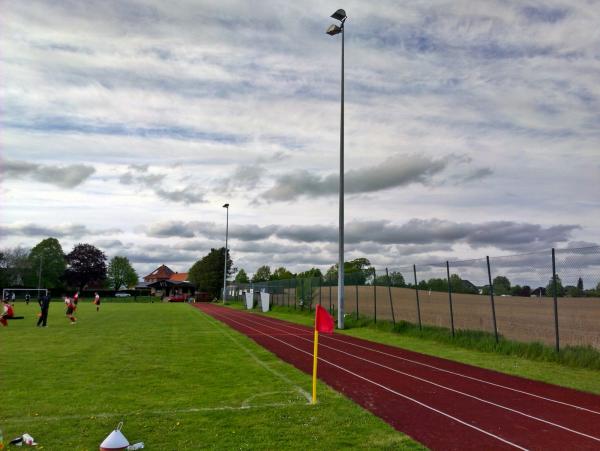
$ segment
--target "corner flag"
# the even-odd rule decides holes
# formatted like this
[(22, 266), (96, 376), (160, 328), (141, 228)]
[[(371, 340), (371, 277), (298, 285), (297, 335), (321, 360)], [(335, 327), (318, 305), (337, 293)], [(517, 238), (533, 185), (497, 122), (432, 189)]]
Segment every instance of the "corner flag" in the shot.
[(319, 332), (332, 334), (334, 330), (334, 320), (330, 315), (321, 305), (317, 305), (315, 312), (314, 346), (313, 359), (313, 373), (312, 396), (312, 404), (316, 404), (316, 391), (318, 351), (318, 336)]

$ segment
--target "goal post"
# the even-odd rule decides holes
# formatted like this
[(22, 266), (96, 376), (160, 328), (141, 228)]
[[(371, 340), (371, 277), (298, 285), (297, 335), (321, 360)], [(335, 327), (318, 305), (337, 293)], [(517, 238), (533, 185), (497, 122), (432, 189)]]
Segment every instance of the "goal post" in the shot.
[(25, 300), (28, 293), (30, 296), (30, 300), (35, 301), (39, 298), (39, 296), (48, 294), (48, 289), (40, 288), (4, 288), (2, 291), (2, 299), (7, 299), (11, 301), (13, 300), (13, 292), (14, 294), (14, 300)]

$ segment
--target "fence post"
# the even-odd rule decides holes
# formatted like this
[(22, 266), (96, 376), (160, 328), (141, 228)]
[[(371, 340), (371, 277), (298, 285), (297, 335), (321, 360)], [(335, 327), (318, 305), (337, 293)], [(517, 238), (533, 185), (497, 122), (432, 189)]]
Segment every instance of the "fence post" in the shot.
[(416, 299), (417, 311), (417, 315), (418, 319), (419, 329), (422, 330), (421, 315), (420, 310), (419, 293), (418, 286), (416, 269), (416, 265), (413, 264), (414, 277), (415, 287)]
[(310, 295), (309, 310), (310, 311), (312, 312), (312, 301), (313, 297), (312, 286), (312, 278), (309, 278), (309, 291)]
[(297, 278), (295, 278), (294, 281), (294, 308), (296, 311), (297, 307), (297, 303), (298, 287)]
[(287, 306), (289, 309), (290, 301), (291, 287), (292, 279), (288, 279), (288, 284), (287, 301)]
[(553, 285), (553, 292), (554, 312), (555, 328), (556, 352), (559, 352), (560, 347), (559, 344), (559, 328), (558, 317), (557, 294), (557, 278), (556, 269), (555, 254), (555, 250), (556, 249), (552, 248), (552, 269), (553, 273), (552, 277)]
[(373, 272), (374, 276), (373, 282), (374, 292), (374, 321), (376, 324), (377, 320), (377, 280), (376, 271), (374, 268)]
[(322, 305), (322, 278), (319, 278), (319, 305)]
[(489, 283), (490, 289), (490, 296), (492, 311), (493, 324), (496, 344), (499, 341), (498, 336), (496, 318), (495, 306), (493, 286), (492, 282), (490, 264), (489, 256), (486, 256), (488, 276)]
[(359, 300), (358, 295), (359, 297), (358, 290), (358, 284), (357, 282), (355, 286), (356, 308), (356, 318), (358, 321), (359, 317)]
[(450, 281), (449, 263), (448, 261), (446, 262), (447, 272), (448, 294), (449, 298), (449, 305), (450, 315), (451, 325), (452, 337), (456, 336), (455, 335), (454, 322), (453, 314), (452, 297), (452, 293)]
[(332, 313), (332, 289), (331, 282), (330, 280), (329, 287), (329, 311), (331, 315)]
[(395, 325), (396, 324), (394, 312), (392, 297), (391, 290), (391, 280), (389, 276), (388, 268), (386, 266), (386, 275), (388, 287), (388, 293), (390, 304), (391, 311), (392, 315), (393, 324)]

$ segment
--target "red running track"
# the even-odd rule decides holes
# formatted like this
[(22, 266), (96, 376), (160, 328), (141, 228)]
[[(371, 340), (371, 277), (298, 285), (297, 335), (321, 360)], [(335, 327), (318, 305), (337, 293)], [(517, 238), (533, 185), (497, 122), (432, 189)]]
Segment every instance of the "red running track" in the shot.
[[(573, 450), (600, 450), (600, 396), (512, 376), (417, 353), (340, 334), (321, 334), (319, 342), (319, 378), (399, 430), (432, 449), (488, 450), (503, 449)], [(211, 304), (194, 304), (199, 309), (249, 337), (287, 362), (312, 375), (313, 330), (307, 327), (256, 314), (226, 308)]]

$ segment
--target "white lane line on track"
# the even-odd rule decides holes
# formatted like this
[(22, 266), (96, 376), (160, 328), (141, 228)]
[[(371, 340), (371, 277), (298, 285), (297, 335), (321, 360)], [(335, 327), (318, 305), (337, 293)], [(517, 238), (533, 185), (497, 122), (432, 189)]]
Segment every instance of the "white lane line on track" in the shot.
[(225, 336), (246, 353), (259, 365), (269, 372), (287, 383), (294, 388), (294, 390), (304, 397), (309, 405), (312, 399), (311, 394), (306, 391), (292, 381), (286, 376), (272, 368), (236, 339), (235, 336), (228, 332), (228, 330), (223, 327), (222, 322), (216, 320), (199, 309), (194, 309), (197, 311), (204, 314), (204, 317), (207, 323), (218, 330), (221, 334)]
[[(528, 418), (537, 421), (550, 425), (568, 432), (588, 438), (595, 441), (600, 442), (600, 438), (561, 425), (526, 413), (470, 394), (430, 381), (421, 377), (410, 374), (387, 366), (382, 364), (347, 352), (321, 343), (320, 345), (332, 350), (351, 357), (385, 369), (420, 381), (473, 399), (483, 403), (497, 407)], [(277, 327), (258, 322), (253, 323), (264, 326), (277, 330)], [(298, 336), (296, 337), (312, 344), (312, 340)]]
[[(326, 340), (331, 340), (350, 345), (363, 349), (415, 364), (460, 377), (507, 390), (522, 394), (554, 403), (566, 406), (600, 416), (600, 412), (573, 404), (546, 397), (507, 386), (488, 381), (478, 378), (438, 367), (434, 365), (428, 364), (411, 359), (399, 356), (343, 340), (334, 337), (326, 336)], [(299, 331), (306, 332), (306, 330), (292, 325), (291, 326), (283, 325), (282, 326)], [(258, 317), (265, 318), (260, 316)]]
[[(501, 437), (471, 424), (422, 402), (394, 390), (351, 371), (343, 367), (323, 359), (319, 357), (320, 360), (349, 374), (365, 381), (382, 389), (412, 402), (437, 413), (461, 424), (509, 445), (522, 450), (527, 451), (527, 449)], [(290, 344), (274, 336), (272, 336), (252, 327), (235, 320), (230, 317), (216, 313), (217, 316), (220, 316), (230, 320), (242, 326), (249, 327), (257, 331), (259, 335), (265, 336), (303, 353), (311, 356), (313, 354)]]

